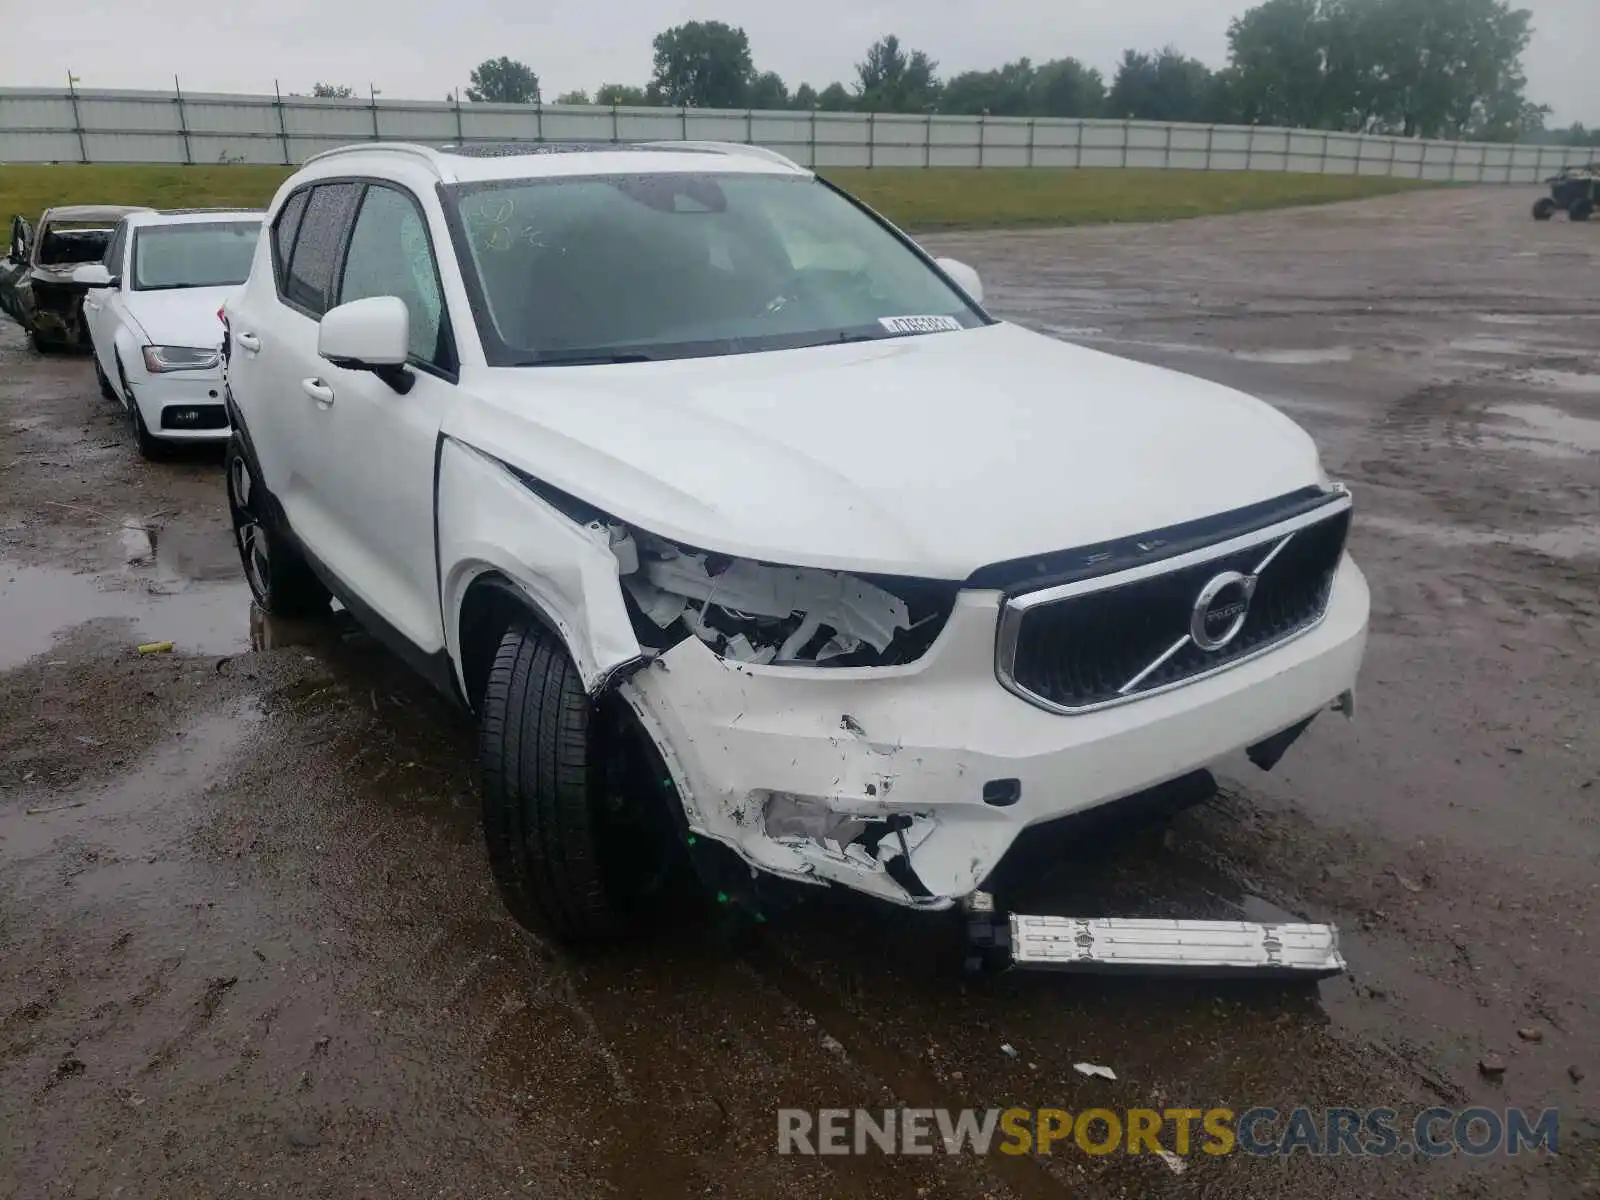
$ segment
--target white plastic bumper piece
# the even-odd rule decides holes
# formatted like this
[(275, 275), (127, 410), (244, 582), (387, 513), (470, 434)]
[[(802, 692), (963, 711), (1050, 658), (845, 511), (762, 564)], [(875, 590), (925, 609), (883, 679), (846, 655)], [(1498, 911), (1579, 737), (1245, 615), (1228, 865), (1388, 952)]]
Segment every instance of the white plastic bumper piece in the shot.
[[(1137, 793), (1192, 771), (1303, 721), (1354, 688), (1365, 645), (1370, 595), (1360, 570), (1347, 557), (1340, 567), (1321, 623), (1266, 654), (1182, 687), (1104, 710), (1073, 715), (1046, 712), (1002, 688), (995, 675), (995, 643), (1000, 593), (963, 591), (935, 646), (917, 663), (884, 669), (775, 667), (723, 661), (694, 638), (680, 643), (620, 687), (657, 743), (680, 791), (691, 830), (730, 845), (755, 867), (798, 880), (837, 883), (902, 904), (943, 908), (978, 888), (1024, 828)], [(850, 842), (849, 830), (891, 819), (901, 826), (871, 849)], [(885, 869), (902, 847), (923, 890), (908, 890)], [(797, 832), (795, 813), (813, 813), (814, 835)], [(783, 814), (769, 833), (769, 814)]]

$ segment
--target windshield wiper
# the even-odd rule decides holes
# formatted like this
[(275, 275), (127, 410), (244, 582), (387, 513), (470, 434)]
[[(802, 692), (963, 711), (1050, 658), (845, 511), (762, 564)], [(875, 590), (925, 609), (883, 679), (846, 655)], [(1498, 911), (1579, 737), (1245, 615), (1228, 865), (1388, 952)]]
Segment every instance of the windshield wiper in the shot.
[(799, 349), (816, 348), (836, 345), (869, 342), (881, 340), (889, 340), (899, 335), (884, 333), (843, 332), (822, 340), (804, 342), (789, 348)]
[(516, 361), (510, 365), (522, 367), (569, 365), (609, 365), (658, 361), (657, 356), (641, 352), (620, 352), (612, 353), (585, 351), (569, 352), (551, 352)]
[(144, 292), (176, 290), (189, 290), (206, 288), (242, 286), (242, 282), (237, 284), (223, 283), (181, 283), (146, 285), (135, 284), (134, 290)]

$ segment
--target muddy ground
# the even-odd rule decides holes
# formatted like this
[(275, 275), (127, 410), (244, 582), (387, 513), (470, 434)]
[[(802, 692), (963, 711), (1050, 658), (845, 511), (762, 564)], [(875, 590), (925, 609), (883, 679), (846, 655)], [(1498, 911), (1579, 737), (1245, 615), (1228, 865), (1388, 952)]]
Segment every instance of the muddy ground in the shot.
[[(494, 897), (477, 826), (471, 729), (369, 640), (340, 621), (296, 629), (253, 620), (226, 531), (218, 455), (148, 465), (84, 359), (39, 358), (8, 325), (0, 334), (0, 1195), (8, 1197), (414, 1196), (1037, 1197), (1560, 1197), (1600, 1194), (1600, 924), (1600, 229), (1527, 220), (1524, 192), (1484, 188), (1159, 227), (937, 236), (928, 243), (981, 269), (994, 311), (1061, 337), (1225, 381), (1261, 394), (1307, 426), (1358, 500), (1353, 549), (1374, 585), (1373, 633), (1354, 722), (1323, 716), (1271, 775), (1227, 761), (1218, 797), (1174, 817), (1132, 817), (1085, 830), (1022, 900), (1038, 912), (1172, 915), (1288, 912), (1341, 924), (1351, 975), (1313, 987), (1157, 984), (1017, 975), (965, 981), (951, 924), (819, 900), (776, 918), (752, 947), (731, 950), (710, 921), (687, 915), (645, 943), (577, 957), (517, 930)], [(776, 1107), (923, 1105), (1464, 1107), (1559, 1106), (1562, 1154), (1505, 1160), (1193, 1158), (1182, 1175), (1155, 1157), (795, 1158), (775, 1154)], [(1114, 1068), (1115, 1082), (1075, 1074), (1083, 1059)], [(171, 639), (175, 653), (140, 657), (136, 644)]]

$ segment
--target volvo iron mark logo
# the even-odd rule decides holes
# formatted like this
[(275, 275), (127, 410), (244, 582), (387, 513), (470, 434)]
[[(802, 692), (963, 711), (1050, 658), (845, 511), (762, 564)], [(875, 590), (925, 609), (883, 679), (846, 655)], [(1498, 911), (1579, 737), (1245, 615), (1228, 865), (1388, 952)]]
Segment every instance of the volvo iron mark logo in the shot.
[(1249, 607), (1258, 577), (1228, 570), (1215, 576), (1202, 588), (1193, 606), (1189, 631), (1192, 639), (1199, 648), (1207, 652), (1215, 652), (1225, 647), (1238, 635), (1248, 616)]

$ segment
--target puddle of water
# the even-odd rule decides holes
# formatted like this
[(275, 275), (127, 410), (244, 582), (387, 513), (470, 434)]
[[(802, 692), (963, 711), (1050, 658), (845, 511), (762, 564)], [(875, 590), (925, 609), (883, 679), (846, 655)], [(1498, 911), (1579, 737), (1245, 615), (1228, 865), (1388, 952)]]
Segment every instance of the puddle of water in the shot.
[(1505, 436), (1488, 439), (1516, 448), (1563, 457), (1572, 457), (1582, 453), (1600, 453), (1600, 420), (1575, 416), (1555, 407), (1536, 404), (1503, 404), (1489, 407), (1489, 412), (1517, 423), (1521, 428), (1506, 429)]
[(9, 670), (48, 650), (63, 634), (86, 622), (108, 618), (130, 621), (134, 627), (129, 647), (135, 642), (171, 640), (178, 652), (231, 653), (250, 648), (248, 587), (237, 575), (229, 582), (185, 583), (130, 581), (121, 586), (106, 578), (47, 567), (24, 567), (0, 561), (0, 671)]
[(171, 823), (156, 818), (163, 804), (195, 793), (217, 779), (260, 723), (263, 715), (253, 701), (199, 718), (110, 783), (62, 797), (41, 798), (35, 807), (14, 806), (0, 818), (0, 859), (14, 868), (69, 839), (89, 845), (114, 845), (114, 853), (96, 858), (100, 865), (111, 870), (108, 880), (108, 898), (126, 899), (121, 890), (138, 882), (137, 876), (159, 877), (164, 869), (144, 861), (176, 835)]
[(1338, 401), (1275, 394), (1257, 396), (1262, 400), (1293, 415), (1345, 423), (1362, 423), (1367, 419), (1360, 410), (1348, 403)]
[(1447, 547), (1511, 546), (1528, 549), (1560, 560), (1600, 556), (1600, 525), (1584, 524), (1557, 527), (1534, 533), (1506, 533), (1470, 529), (1458, 526), (1433, 524), (1401, 518), (1369, 514), (1360, 518), (1363, 526)]
[(1351, 362), (1354, 357), (1354, 350), (1346, 345), (1321, 349), (1292, 349), (1249, 351), (1234, 351), (1234, 357), (1244, 361), (1277, 365), (1308, 365)]
[(1561, 393), (1588, 395), (1600, 395), (1600, 374), (1591, 374), (1579, 372), (1542, 369), (1527, 372), (1523, 378), (1529, 383)]
[(1451, 349), (1475, 354), (1512, 357), (1522, 355), (1529, 352), (1528, 344), (1518, 340), (1485, 336), (1474, 336), (1467, 338), (1454, 340), (1449, 343)]
[(1067, 339), (1100, 337), (1104, 331), (1100, 327), (1080, 326), (1064, 326), (1045, 323), (1036, 323), (1034, 327), (1040, 331), (1055, 337)]
[(1475, 313), (1475, 319), (1483, 323), (1505, 326), (1530, 327), (1537, 327), (1549, 321), (1571, 319), (1563, 317), (1546, 317), (1507, 313)]

